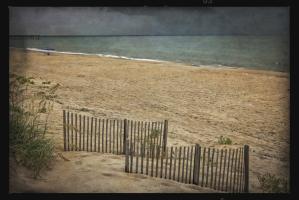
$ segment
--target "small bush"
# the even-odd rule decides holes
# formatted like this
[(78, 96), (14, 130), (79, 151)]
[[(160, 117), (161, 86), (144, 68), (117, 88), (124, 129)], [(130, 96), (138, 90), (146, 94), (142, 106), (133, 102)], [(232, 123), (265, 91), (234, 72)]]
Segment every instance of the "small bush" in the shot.
[(288, 191), (288, 184), (287, 180), (283, 178), (279, 178), (274, 175), (270, 174), (271, 173), (266, 173), (266, 174), (259, 176), (258, 177), (259, 182), (260, 184), (260, 188), (264, 191), (262, 192), (273, 193), (287, 193)]
[(225, 138), (227, 137), (220, 136), (218, 140), (218, 143), (221, 144), (229, 145), (232, 144), (232, 140), (229, 138)]

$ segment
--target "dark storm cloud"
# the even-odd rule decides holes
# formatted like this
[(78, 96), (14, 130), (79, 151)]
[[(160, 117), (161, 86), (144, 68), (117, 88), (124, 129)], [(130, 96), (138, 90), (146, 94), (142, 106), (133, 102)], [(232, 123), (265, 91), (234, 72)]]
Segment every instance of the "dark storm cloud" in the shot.
[(261, 8), (249, 7), (245, 8), (239, 7), (230, 8), (224, 7), (220, 8), (175, 8), (165, 7), (158, 8), (148, 7), (130, 8), (122, 7), (118, 8), (114, 7), (102, 7), (98, 8), (92, 7), (88, 8), (84, 7), (80, 8), (44, 7), (10, 7), (9, 29), (11, 35), (110, 35), (200, 35), (204, 34), (213, 35), (247, 34), (245, 35), (268, 34), (288, 34), (289, 24), (289, 12), (288, 8), (260, 7)]

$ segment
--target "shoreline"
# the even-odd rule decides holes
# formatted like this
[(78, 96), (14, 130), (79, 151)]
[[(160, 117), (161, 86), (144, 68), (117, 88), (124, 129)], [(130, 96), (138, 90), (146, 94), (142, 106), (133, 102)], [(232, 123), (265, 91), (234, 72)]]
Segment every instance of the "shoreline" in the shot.
[(188, 67), (192, 67), (205, 69), (218, 70), (223, 70), (221, 69), (228, 70), (236, 70), (243, 71), (249, 73), (264, 73), (275, 74), (286, 75), (288, 76), (290, 72), (279, 71), (269, 70), (260, 69), (256, 69), (245, 67), (236, 67), (218, 64), (204, 65), (200, 65), (184, 63), (180, 63), (171, 61), (159, 60), (155, 59), (137, 58), (132, 57), (120, 56), (108, 54), (85, 53), (79, 52), (59, 51), (53, 50), (49, 50), (34, 48), (25, 48), (13, 47), (9, 47), (9, 49), (23, 50), (28, 51), (42, 53), (48, 53), (61, 54), (77, 56), (94, 56), (106, 58), (119, 59), (129, 60), (136, 61), (152, 62), (157, 63), (167, 63), (171, 64), (182, 65)]

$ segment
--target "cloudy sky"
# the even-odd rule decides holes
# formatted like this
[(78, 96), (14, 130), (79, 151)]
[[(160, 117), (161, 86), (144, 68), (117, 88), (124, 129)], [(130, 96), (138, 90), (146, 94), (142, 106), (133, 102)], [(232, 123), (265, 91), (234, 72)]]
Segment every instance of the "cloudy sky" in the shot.
[(267, 35), (288, 34), (289, 28), (289, 9), (285, 7), (220, 7), (216, 8), (192, 7), (187, 8), (173, 7), (90, 7), (9, 7), (9, 25), (10, 35), (240, 35)]

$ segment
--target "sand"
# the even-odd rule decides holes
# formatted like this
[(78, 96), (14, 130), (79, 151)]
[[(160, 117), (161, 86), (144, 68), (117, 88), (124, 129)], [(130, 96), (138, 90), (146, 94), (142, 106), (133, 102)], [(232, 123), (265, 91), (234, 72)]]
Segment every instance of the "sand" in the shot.
[[(250, 147), (250, 192), (261, 192), (256, 175), (271, 172), (277, 176), (289, 178), (289, 73), (256, 70), (225, 68), (217, 68), (209, 66), (194, 67), (170, 62), (162, 62), (138, 61), (95, 56), (71, 55), (52, 53), (48, 55), (44, 53), (21, 50), (10, 48), (10, 71), (15, 73), (34, 77), (37, 83), (48, 79), (53, 84), (59, 83), (61, 85), (57, 93), (58, 97), (54, 106), (54, 110), (49, 120), (50, 127), (47, 136), (54, 139), (57, 153), (61, 153), (69, 157), (70, 161), (65, 161), (58, 158), (51, 170), (42, 173), (43, 180), (34, 180), (27, 174), (23, 168), (16, 167), (16, 174), (10, 187), (11, 191), (22, 191), (26, 190), (60, 192), (211, 192), (215, 191), (177, 182), (124, 173), (124, 159), (120, 156), (93, 153), (63, 152), (62, 127), (62, 109), (68, 109), (83, 114), (101, 117), (151, 121), (169, 119), (169, 145), (188, 145), (198, 143), (202, 146), (222, 148), (229, 147), (240, 147), (247, 143)], [(218, 145), (218, 139), (221, 135), (229, 138), (233, 141), (232, 145)], [(82, 112), (82, 107), (88, 111)]]

